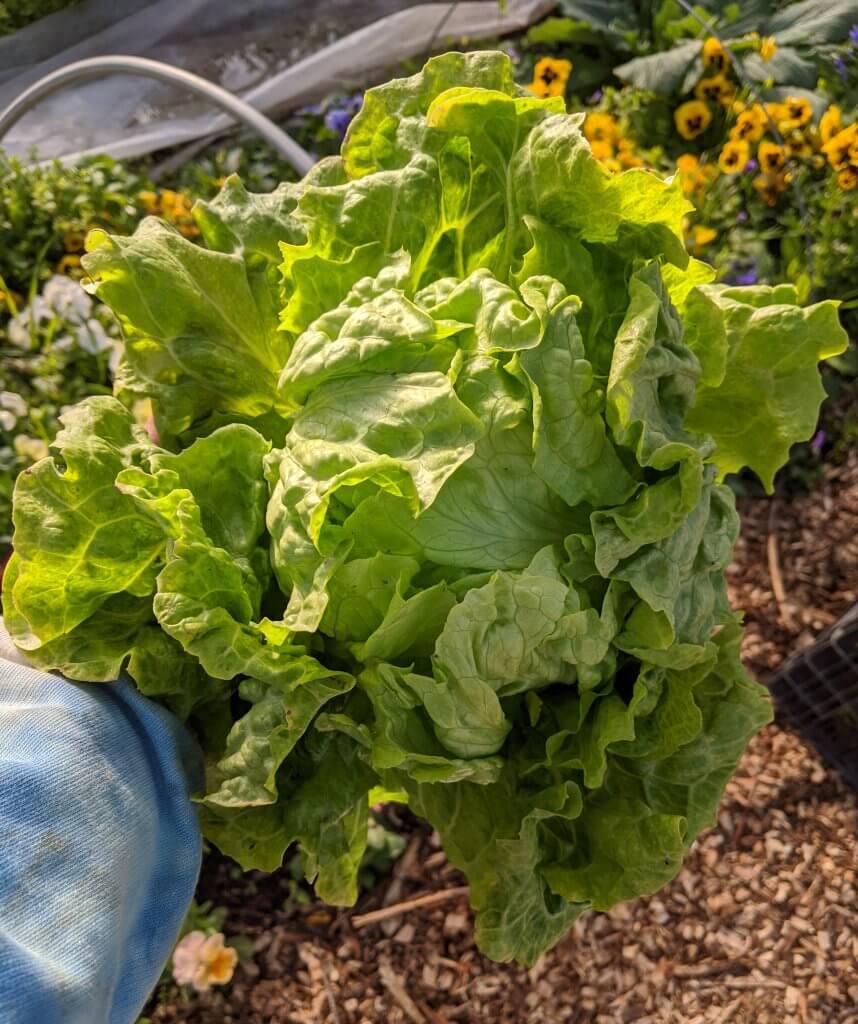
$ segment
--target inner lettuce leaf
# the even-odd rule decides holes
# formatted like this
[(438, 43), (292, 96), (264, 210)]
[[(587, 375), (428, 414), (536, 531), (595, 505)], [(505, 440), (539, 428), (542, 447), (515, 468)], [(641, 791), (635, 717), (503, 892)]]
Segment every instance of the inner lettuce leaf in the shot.
[[(683, 248), (680, 186), (638, 169), (610, 176), (592, 156), (578, 117), (517, 87), (506, 55), (487, 52), (436, 56), (418, 74), (369, 90), (338, 157), (321, 162), (304, 180), (256, 197), (231, 177), (216, 200), (195, 206), (199, 244), (148, 218), (129, 239), (93, 232), (83, 261), (95, 293), (115, 311), (126, 339), (115, 397), (90, 398), (65, 413), (49, 457), (20, 475), (16, 486), (14, 556), (4, 577), (4, 613), (12, 638), (36, 664), (78, 680), (107, 683), (123, 672), (186, 722), (206, 755), (206, 787), (197, 796), (205, 836), (247, 869), (275, 870), (294, 842), (321, 898), (345, 906), (354, 903), (372, 793), (394, 793), (437, 829), (448, 856), (468, 877), (479, 946), (489, 957), (533, 963), (583, 913), (652, 892), (675, 876), (695, 836), (714, 821), (718, 800), (750, 736), (772, 717), (765, 691), (744, 673), (738, 656), (741, 628), (727, 601), (724, 577), (739, 523), (725, 475), (749, 466), (769, 488), (792, 443), (811, 435), (822, 396), (817, 363), (846, 347), (834, 302), (798, 307), (792, 288), (725, 288)], [(160, 440), (155, 443), (130, 412), (137, 398), (151, 398)]]

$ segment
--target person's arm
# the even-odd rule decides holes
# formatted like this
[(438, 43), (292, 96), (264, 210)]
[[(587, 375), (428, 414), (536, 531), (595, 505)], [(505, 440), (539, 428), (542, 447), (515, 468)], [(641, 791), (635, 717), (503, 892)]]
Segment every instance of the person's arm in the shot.
[(194, 891), (201, 858), (201, 838), (188, 792), (199, 778), (199, 756), (178, 720), (137, 693), (129, 682), (80, 685), (0, 658), (0, 1024), (133, 1024), (169, 956)]

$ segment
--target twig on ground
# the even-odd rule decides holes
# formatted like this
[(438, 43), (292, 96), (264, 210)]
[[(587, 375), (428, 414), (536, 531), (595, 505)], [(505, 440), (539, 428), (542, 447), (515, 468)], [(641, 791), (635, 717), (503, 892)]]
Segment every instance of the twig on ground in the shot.
[(704, 977), (726, 973), (730, 971), (741, 963), (738, 961), (718, 961), (718, 962), (690, 965), (678, 965), (672, 969), (673, 976), (681, 978), (691, 978)]
[(718, 980), (717, 984), (704, 987), (722, 987), (726, 988), (747, 990), (762, 989), (783, 989), (787, 988), (787, 983), (783, 981), (775, 979), (761, 979), (749, 977), (733, 978), (723, 978)]
[(403, 983), (388, 963), (379, 963), (379, 977), (381, 982), (411, 1021), (415, 1024), (426, 1024), (426, 1019), (405, 990)]
[(467, 895), (469, 890), (466, 885), (426, 894), (351, 918), (354, 927), (359, 928), (378, 922), (416, 908), (436, 905), (446, 901)]
[(342, 1024), (334, 993), (331, 984), (328, 972), (328, 964), (322, 966), (322, 979), (329, 1006), (331, 1017), (334, 1024)]

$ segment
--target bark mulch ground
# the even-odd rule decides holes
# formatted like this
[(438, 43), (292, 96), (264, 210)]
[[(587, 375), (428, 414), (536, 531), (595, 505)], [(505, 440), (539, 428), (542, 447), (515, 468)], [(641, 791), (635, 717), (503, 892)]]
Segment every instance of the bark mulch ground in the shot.
[[(255, 958), (240, 968), (228, 989), (184, 997), (168, 985), (147, 1013), (158, 1024), (563, 1024), (858, 1024), (858, 797), (794, 734), (773, 725), (754, 739), (724, 797), (716, 827), (699, 838), (677, 880), (656, 894), (602, 914), (585, 913), (563, 942), (531, 969), (494, 964), (475, 951), (463, 877), (448, 865), (434, 835), (413, 823), (407, 851), (390, 874), (350, 912), (336, 912), (316, 903), (296, 910), (287, 903), (288, 873), (239, 877), (223, 857), (207, 858), (199, 895), (229, 908), (228, 932), (246, 935), (255, 942)], [(749, 669), (762, 679), (795, 647), (808, 642), (858, 600), (858, 458), (828, 470), (814, 494), (787, 501), (743, 500), (743, 531), (729, 575), (734, 604), (747, 610), (746, 659)], [(362, 926), (359, 915), (426, 895), (425, 903)]]

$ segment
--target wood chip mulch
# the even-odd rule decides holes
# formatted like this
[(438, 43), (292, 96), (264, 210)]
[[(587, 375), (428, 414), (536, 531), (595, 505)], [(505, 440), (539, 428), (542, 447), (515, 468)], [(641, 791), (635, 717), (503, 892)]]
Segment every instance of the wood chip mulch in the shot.
[[(199, 894), (229, 908), (227, 931), (251, 937), (257, 951), (227, 988), (197, 996), (162, 987), (146, 1014), (157, 1024), (644, 1024), (858, 1024), (858, 799), (798, 736), (771, 725), (753, 740), (722, 802), (716, 826), (697, 841), (678, 879), (658, 893), (601, 914), (585, 913), (562, 943), (530, 969), (491, 963), (475, 950), (463, 877), (448, 865), (434, 835), (414, 823), (407, 850), (389, 877), (364, 897), (355, 911), (337, 912), (320, 904), (284, 909), (288, 874), (239, 876), (225, 859), (212, 855), (204, 868)], [(762, 679), (795, 647), (808, 642), (858, 600), (858, 455), (827, 471), (815, 494), (787, 501), (743, 500), (743, 533), (729, 575), (734, 604), (747, 610), (747, 666)], [(430, 893), (435, 899), (360, 927), (359, 915)]]

